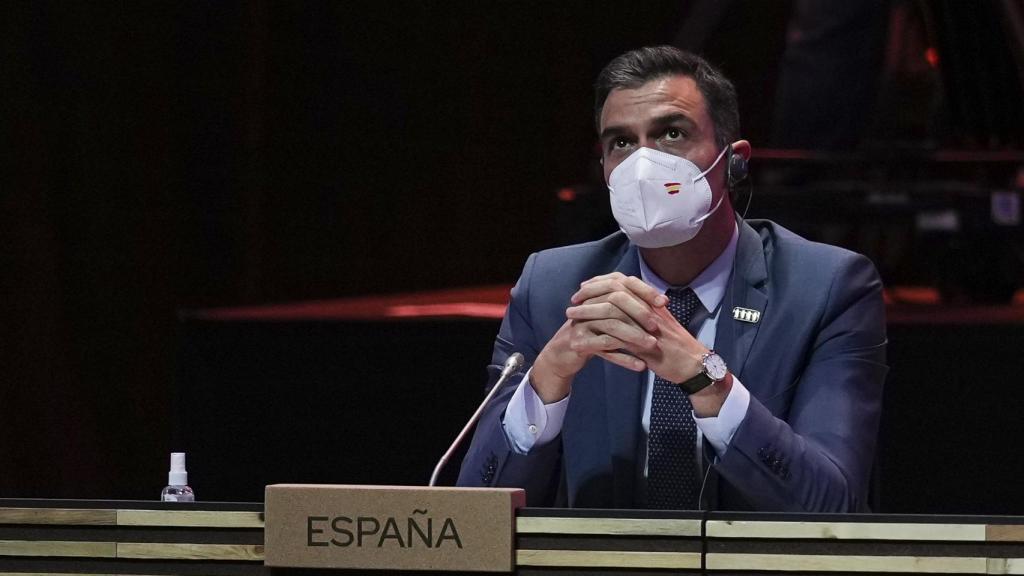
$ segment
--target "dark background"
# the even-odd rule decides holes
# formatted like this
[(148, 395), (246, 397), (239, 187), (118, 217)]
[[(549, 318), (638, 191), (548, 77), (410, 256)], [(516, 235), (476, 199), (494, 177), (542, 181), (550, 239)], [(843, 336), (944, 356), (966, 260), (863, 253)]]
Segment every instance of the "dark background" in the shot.
[[(593, 182), (594, 167), (591, 82), (608, 59), (632, 47), (674, 41), (696, 2), (252, 2), (10, 2), (0, 5), (0, 107), (7, 146), (0, 195), (0, 497), (153, 498), (164, 483), (168, 452), (175, 448), (174, 407), (189, 406), (181, 339), (193, 333), (177, 321), (181, 310), (514, 282), (528, 253), (566, 240), (565, 222), (574, 220), (555, 195), (560, 188)], [(737, 80), (745, 135), (756, 147), (772, 143), (774, 104), (789, 3), (763, 1), (732, 8), (735, 18), (720, 19), (703, 45), (707, 56)], [(958, 137), (956, 99), (942, 107), (943, 128), (915, 135), (921, 143), (1013, 150), (1015, 132), (989, 140)], [(453, 357), (460, 370), (457, 384), (477, 394), (489, 343)], [(1010, 60), (988, 64), (997, 87)], [(388, 345), (387, 327), (374, 337), (377, 352)]]

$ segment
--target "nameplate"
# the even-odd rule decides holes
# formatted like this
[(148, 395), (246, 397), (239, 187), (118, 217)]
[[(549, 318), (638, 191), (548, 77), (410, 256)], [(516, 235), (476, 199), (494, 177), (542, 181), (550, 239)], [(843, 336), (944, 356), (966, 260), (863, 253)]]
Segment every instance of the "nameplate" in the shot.
[(525, 505), (525, 492), (520, 489), (281, 484), (267, 486), (265, 493), (265, 565), (273, 567), (403, 570), (508, 572), (514, 569), (513, 553), (515, 509)]

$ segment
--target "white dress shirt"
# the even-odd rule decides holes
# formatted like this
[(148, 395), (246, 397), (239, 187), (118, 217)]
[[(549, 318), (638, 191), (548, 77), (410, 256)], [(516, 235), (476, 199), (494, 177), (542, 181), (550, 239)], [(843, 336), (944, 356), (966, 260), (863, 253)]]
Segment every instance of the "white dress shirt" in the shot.
[[(528, 454), (533, 447), (543, 445), (553, 440), (560, 433), (571, 395), (555, 403), (544, 404), (532, 387), (528, 371), (507, 405), (503, 421), (506, 435), (514, 449), (521, 454)], [(696, 338), (710, 350), (714, 347), (718, 317), (734, 264), (738, 237), (737, 226), (728, 245), (718, 257), (688, 285), (702, 302), (690, 323), (691, 332), (696, 329)], [(705, 437), (720, 458), (724, 455), (733, 436), (746, 414), (750, 398), (749, 392), (734, 375), (733, 385), (717, 417), (699, 418), (692, 414), (698, 429), (698, 447)], [(648, 369), (646, 389), (642, 406), (641, 422), (646, 446), (646, 437), (649, 432), (654, 373)], [(671, 286), (652, 271), (640, 255), (641, 280), (665, 293)], [(646, 477), (646, 453), (644, 455), (644, 477)]]

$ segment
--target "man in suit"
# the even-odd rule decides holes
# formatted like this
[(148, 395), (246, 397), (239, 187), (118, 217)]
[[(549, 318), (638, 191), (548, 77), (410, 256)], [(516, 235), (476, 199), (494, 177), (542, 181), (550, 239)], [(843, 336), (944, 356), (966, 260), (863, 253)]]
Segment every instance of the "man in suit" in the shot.
[(459, 485), (525, 487), (529, 504), (582, 507), (865, 512), (886, 371), (884, 306), (878, 274), (867, 258), (838, 248), (810, 242), (769, 221), (745, 221), (734, 213), (729, 190), (745, 177), (751, 144), (740, 138), (736, 94), (730, 82), (699, 57), (666, 46), (634, 50), (613, 60), (597, 79), (596, 118), (613, 212), (623, 231), (595, 242), (539, 252), (528, 258), (497, 336), (491, 369), (492, 380), (509, 354), (520, 351), (532, 365), (524, 377), (500, 391), (481, 420), (460, 472)]

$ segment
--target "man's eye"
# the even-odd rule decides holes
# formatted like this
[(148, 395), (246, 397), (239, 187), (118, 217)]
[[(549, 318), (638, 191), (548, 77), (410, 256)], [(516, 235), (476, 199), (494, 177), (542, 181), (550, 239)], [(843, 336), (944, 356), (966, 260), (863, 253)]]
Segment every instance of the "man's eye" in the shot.
[(621, 137), (617, 138), (613, 142), (613, 148), (623, 148), (627, 147), (629, 143), (627, 139)]
[(681, 139), (684, 135), (682, 131), (678, 129), (674, 128), (669, 128), (666, 132), (666, 137), (670, 140), (674, 140)]

